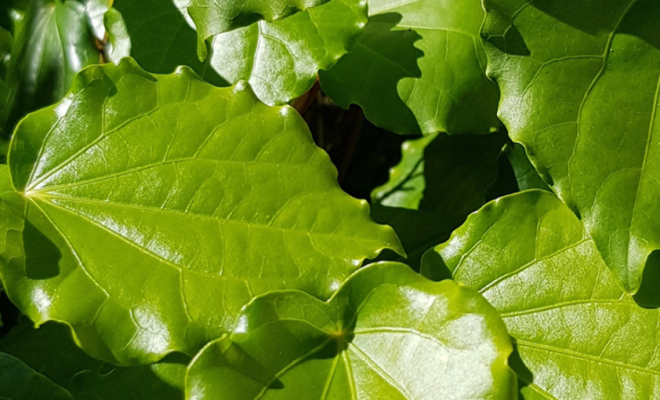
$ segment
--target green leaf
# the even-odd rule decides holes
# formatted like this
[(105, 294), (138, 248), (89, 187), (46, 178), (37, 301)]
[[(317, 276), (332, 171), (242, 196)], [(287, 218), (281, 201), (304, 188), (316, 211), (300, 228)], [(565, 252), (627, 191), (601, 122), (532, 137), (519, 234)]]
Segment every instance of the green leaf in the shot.
[(363, 0), (332, 0), (322, 5), (311, 8), (284, 19), (272, 22), (260, 21), (244, 28), (237, 29), (215, 36), (212, 41), (211, 65), (228, 82), (235, 83), (241, 80), (248, 81), (261, 101), (271, 105), (285, 103), (302, 95), (310, 89), (316, 80), (318, 71), (331, 68), (337, 61), (353, 47), (354, 43), (362, 32), (367, 21), (366, 4)]
[(196, 53), (197, 39), (197, 34), (185, 8), (187, 0), (182, 1), (176, 0), (115, 0), (110, 13), (106, 15), (105, 25), (109, 35), (122, 38), (122, 43), (112, 42), (113, 50), (119, 46), (121, 50), (117, 55), (111, 54), (109, 59), (116, 61), (129, 53), (143, 68), (152, 73), (171, 73), (180, 65), (185, 65), (191, 68), (207, 81), (217, 86), (228, 86), (227, 82), (219, 76), (210, 64), (210, 59), (200, 63)]
[(386, 184), (372, 191), (372, 216), (378, 223), (386, 223), (396, 230), (408, 255), (408, 264), (417, 269), (422, 254), (437, 243), (448, 239), (451, 232), (463, 223), (468, 214), (476, 210), (487, 202), (486, 193), (496, 180), (498, 171), (498, 156), (506, 141), (506, 133), (482, 136), (472, 135), (448, 136), (444, 134), (426, 136), (421, 138), (404, 142), (402, 146), (402, 161), (390, 171), (390, 179)]
[(71, 394), (51, 381), (31, 369), (21, 361), (5, 353), (0, 353), (0, 399), (17, 400), (73, 400)]
[(99, 53), (94, 44), (94, 39), (87, 22), (87, 17), (84, 6), (76, 1), (46, 0), (34, 0), (30, 4), (25, 16), (14, 36), (14, 42), (6, 83), (11, 90), (7, 105), (0, 113), (0, 137), (8, 138), (17, 122), (26, 114), (59, 101), (69, 89), (75, 73), (84, 67), (99, 62)]
[(515, 387), (507, 361), (511, 346), (503, 325), (490, 305), (474, 292), (449, 281), (434, 283), (423, 278), (404, 265), (396, 263), (381, 263), (370, 266), (352, 276), (328, 302), (322, 302), (307, 294), (296, 291), (273, 292), (256, 299), (246, 307), (238, 327), (230, 337), (211, 342), (191, 363), (186, 380), (186, 393), (188, 399), (354, 399), (363, 398), (420, 400), (424, 399), (457, 398), (509, 398)]
[(504, 197), (485, 206), (452, 235), (452, 239), (426, 254), (423, 261), (423, 273), (436, 278), (447, 277), (449, 272), (456, 281), (479, 291), (499, 312), (513, 338), (522, 363), (513, 366), (521, 380), (522, 392), (525, 398), (592, 399), (627, 399), (658, 398), (660, 390), (655, 383), (660, 370), (660, 361), (656, 355), (660, 350), (660, 339), (657, 334), (657, 322), (660, 316), (660, 310), (642, 308), (620, 288), (582, 224), (562, 202), (549, 192), (535, 190)]
[(552, 191), (542, 179), (530, 161), (523, 146), (515, 143), (506, 145), (504, 152), (512, 168), (515, 175), (518, 187), (520, 191), (532, 189), (538, 189)]
[[(11, 181), (9, 169), (7, 165), (0, 165), (0, 270), (14, 262), (25, 257), (22, 244), (21, 233), (24, 229), (24, 223), (23, 216), (25, 208), (25, 202), (22, 196), (14, 191)], [(0, 282), (2, 281), (0, 273)]]
[(81, 0), (85, 7), (88, 23), (91, 28), (94, 35), (99, 41), (104, 41), (106, 32), (104, 24), (104, 15), (110, 8), (114, 0)]
[[(90, 357), (74, 344), (69, 327), (51, 322), (45, 324), (37, 330), (25, 318), (18, 326), (12, 329), (8, 335), (0, 340), (0, 352), (5, 352), (21, 360), (35, 370), (70, 392), (76, 400), (93, 399), (98, 400), (105, 399), (109, 400), (124, 399), (128, 400), (157, 399), (180, 399), (183, 394), (184, 375), (187, 363), (163, 363), (131, 367), (118, 367)], [(159, 377), (164, 372), (175, 377), (174, 387)]]
[(329, 71), (321, 71), (319, 75), (323, 90), (340, 106), (346, 108), (353, 102), (364, 109), (366, 117), (374, 124), (400, 134), (409, 134), (445, 132), (452, 133), (488, 133), (501, 127), (496, 114), (499, 93), (497, 87), (485, 76), (486, 56), (479, 38), (480, 27), (484, 14), (479, 0), (415, 0), (402, 2), (397, 0), (369, 0), (370, 19), (364, 34), (354, 49)]
[(140, 69), (132, 59), (124, 59), (121, 63), (87, 68), (78, 75), (71, 93), (58, 104), (31, 114), (18, 125), (9, 157), (13, 185), (26, 203), (23, 236), (25, 259), (16, 258), (0, 269), (10, 299), (38, 325), (49, 319), (70, 323), (84, 349), (94, 356), (118, 363), (152, 362), (175, 350), (193, 354), (210, 340), (233, 328), (240, 309), (254, 296), (273, 289), (298, 288), (320, 297), (327, 297), (367, 258), (374, 258), (385, 247), (404, 253), (393, 230), (370, 221), (368, 204), (343, 194), (336, 181), (337, 172), (326, 153), (315, 146), (303, 119), (290, 107), (266, 107), (244, 86), (221, 89), (204, 82), (185, 67), (168, 76), (152, 76)]
[(499, 82), (503, 97), (499, 112), (513, 139), (527, 147), (532, 162), (565, 203), (581, 217), (608, 265), (628, 293), (635, 293), (639, 288), (645, 263), (649, 254), (660, 247), (660, 233), (655, 216), (660, 214), (660, 182), (657, 178), (660, 170), (660, 157), (658, 115), (660, 44), (657, 28), (660, 17), (660, 4), (652, 0), (557, 2), (532, 3), (524, 0), (486, 0), (487, 13), (483, 34), (488, 41), (490, 75)]
[(261, 19), (271, 22), (287, 17), (296, 12), (320, 5), (332, 0), (227, 0), (220, 2), (209, 0), (189, 0), (188, 10), (197, 27), (200, 43), (212, 36), (229, 31), (238, 27), (242, 27)]
[(132, 43), (125, 22), (121, 13), (113, 7), (104, 14), (104, 27), (107, 27), (108, 42), (106, 44), (104, 50), (104, 54), (109, 61), (113, 62), (117, 62), (122, 58), (130, 56)]

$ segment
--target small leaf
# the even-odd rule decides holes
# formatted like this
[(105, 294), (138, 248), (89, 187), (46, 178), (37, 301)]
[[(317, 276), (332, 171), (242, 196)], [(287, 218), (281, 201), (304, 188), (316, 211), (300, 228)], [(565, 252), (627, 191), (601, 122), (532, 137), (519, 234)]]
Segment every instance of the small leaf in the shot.
[(509, 398), (515, 389), (507, 362), (511, 347), (504, 327), (489, 304), (471, 290), (449, 281), (433, 284), (400, 263), (381, 263), (370, 266), (351, 277), (329, 301), (324, 303), (307, 294), (296, 291), (273, 292), (256, 299), (246, 307), (239, 325), (231, 336), (210, 343), (190, 364), (186, 381), (187, 399), (351, 399), (366, 398), (414, 400), (448, 398), (464, 399)]
[[(193, 354), (209, 341), (232, 329), (241, 308), (255, 295), (274, 289), (296, 288), (327, 298), (366, 258), (374, 258), (385, 247), (404, 253), (393, 230), (370, 221), (368, 204), (343, 194), (336, 181), (337, 172), (326, 153), (315, 146), (303, 119), (289, 107), (266, 107), (246, 87), (219, 89), (204, 82), (185, 67), (168, 76), (152, 76), (141, 70), (132, 59), (124, 59), (121, 63), (87, 68), (78, 75), (71, 93), (58, 104), (31, 114), (18, 125), (9, 156), (13, 186), (25, 203), (25, 225), (18, 240), (25, 245), (25, 258), (13, 257), (0, 267), (0, 275), (13, 302), (37, 324), (53, 319), (71, 324), (84, 348), (94, 356), (118, 363), (152, 362), (175, 350)], [(47, 262), (28, 264), (29, 259), (44, 255), (28, 245), (38, 239), (54, 249)]]
[(446, 132), (450, 134), (467, 133), (486, 134), (501, 127), (496, 114), (499, 93), (497, 87), (485, 76), (486, 56), (479, 38), (480, 27), (484, 14), (479, 0), (415, 0), (402, 2), (397, 0), (369, 0), (369, 23), (355, 48), (330, 70), (320, 72), (320, 81), (324, 91), (341, 107), (348, 108), (352, 102), (364, 108), (366, 117), (374, 124), (400, 134), (410, 134)]
[(647, 399), (660, 397), (660, 390), (655, 383), (660, 370), (660, 339), (657, 334), (657, 322), (660, 317), (660, 310), (642, 308), (618, 286), (615, 278), (602, 259), (593, 241), (586, 232), (584, 226), (562, 202), (549, 192), (534, 190), (505, 197), (490, 203), (468, 218), (467, 222), (452, 235), (451, 239), (425, 255), (422, 270), (428, 276), (445, 279), (450, 273), (456, 281), (479, 291), (499, 312), (517, 348), (521, 363), (512, 366), (519, 375), (524, 398), (589, 399)]
[[(187, 363), (173, 363), (173, 362), (131, 367), (118, 367), (90, 357), (74, 344), (70, 328), (62, 324), (48, 322), (36, 330), (28, 320), (24, 319), (20, 324), (12, 329), (7, 336), (0, 339), (0, 352), (5, 352), (19, 359), (71, 393), (76, 400), (92, 399), (97, 400), (117, 400), (169, 399), (176, 400), (182, 397), (185, 370)], [(174, 386), (159, 377), (164, 372), (174, 377)]]
[(59, 101), (69, 89), (75, 73), (86, 66), (99, 62), (99, 53), (94, 44), (94, 39), (88, 24), (84, 6), (77, 1), (45, 0), (34, 0), (30, 4), (23, 19), (14, 35), (14, 43), (7, 78), (5, 82), (11, 91), (6, 107), (0, 111), (0, 137), (8, 138), (17, 122), (28, 113)]
[(21, 361), (5, 353), (0, 353), (0, 398), (12, 400), (73, 400), (72, 395), (42, 375), (37, 373), (31, 369)]
[(653, 0), (554, 2), (534, 2), (523, 0), (486, 0), (484, 4), (488, 13), (482, 34), (487, 41), (490, 76), (497, 81), (502, 91), (499, 113), (513, 140), (523, 144), (540, 174), (559, 196), (584, 222), (606, 262), (627, 292), (634, 293), (639, 289), (646, 260), (651, 252), (660, 248), (660, 235), (656, 216), (660, 214), (660, 157), (658, 113), (660, 90), (660, 41), (657, 29), (660, 18), (660, 3)]

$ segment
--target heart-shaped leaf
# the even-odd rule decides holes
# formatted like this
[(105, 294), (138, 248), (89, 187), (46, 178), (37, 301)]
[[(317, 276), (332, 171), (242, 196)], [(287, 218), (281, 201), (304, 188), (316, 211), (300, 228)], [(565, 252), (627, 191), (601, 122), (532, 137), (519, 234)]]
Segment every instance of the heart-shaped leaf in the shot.
[(148, 399), (177, 400), (182, 398), (184, 379), (187, 362), (172, 362), (130, 367), (118, 367), (93, 358), (83, 352), (74, 342), (69, 328), (62, 324), (49, 322), (37, 329), (25, 318), (20, 324), (12, 329), (7, 336), (0, 339), (0, 352), (4, 352), (19, 359), (33, 369), (67, 390), (77, 400), (141, 400)]
[(256, 299), (246, 307), (240, 323), (232, 335), (209, 344), (192, 362), (186, 378), (187, 399), (359, 399), (363, 398), (419, 400), (509, 398), (515, 386), (507, 362), (511, 347), (504, 327), (489, 304), (473, 291), (450, 282), (432, 283), (403, 265), (396, 263), (383, 263), (370, 266), (352, 276), (330, 300), (324, 303), (305, 293), (292, 291), (270, 293)]
[(415, 0), (402, 2), (397, 0), (369, 0), (369, 22), (363, 35), (354, 49), (329, 71), (321, 71), (319, 75), (322, 88), (336, 103), (345, 108), (354, 103), (363, 107), (366, 117), (375, 124), (396, 133), (405, 134), (446, 132), (450, 134), (461, 133), (488, 133), (501, 126), (496, 114), (499, 92), (496, 86), (485, 76), (486, 56), (479, 38), (480, 27), (484, 14), (479, 0)]
[(17, 400), (73, 400), (71, 394), (42, 375), (37, 373), (19, 360), (12, 356), (4, 353), (0, 353), (0, 399)]
[(13, 302), (37, 324), (52, 319), (71, 324), (84, 348), (97, 357), (120, 363), (152, 362), (175, 350), (195, 354), (205, 343), (232, 329), (240, 309), (255, 295), (272, 289), (295, 288), (327, 298), (366, 258), (374, 258), (384, 247), (403, 252), (392, 229), (371, 222), (367, 202), (355, 200), (341, 191), (336, 181), (337, 172), (326, 153), (316, 147), (302, 118), (290, 107), (274, 108), (262, 105), (246, 87), (220, 89), (204, 82), (185, 67), (168, 76), (152, 76), (140, 69), (132, 59), (124, 59), (120, 64), (91, 67), (78, 74), (71, 93), (58, 104), (29, 115), (17, 128), (8, 159), (13, 185), (22, 200), (25, 220), (20, 237), (12, 236), (25, 250), (25, 258), (3, 254), (0, 275)]
[(456, 281), (479, 291), (499, 312), (513, 338), (522, 363), (512, 364), (520, 378), (524, 398), (585, 399), (648, 399), (660, 396), (657, 379), (660, 374), (660, 338), (657, 333), (657, 323), (660, 318), (660, 310), (642, 308), (618, 286), (615, 278), (602, 259), (593, 240), (588, 236), (583, 225), (563, 203), (549, 192), (534, 190), (496, 200), (468, 218), (467, 222), (452, 235), (451, 239), (424, 256), (422, 270), (428, 277), (443, 278), (450, 273)]
[(487, 14), (483, 34), (488, 41), (490, 76), (497, 80), (503, 96), (499, 112), (513, 139), (524, 144), (542, 177), (551, 184), (562, 200), (584, 220), (588, 232), (594, 239), (605, 260), (627, 292), (633, 293), (638, 290), (648, 255), (660, 246), (660, 233), (656, 219), (660, 212), (660, 155), (658, 113), (660, 89), (660, 35), (658, 29), (660, 18), (660, 3), (653, 0), (630, 0), (533, 2), (526, 0), (485, 0)]

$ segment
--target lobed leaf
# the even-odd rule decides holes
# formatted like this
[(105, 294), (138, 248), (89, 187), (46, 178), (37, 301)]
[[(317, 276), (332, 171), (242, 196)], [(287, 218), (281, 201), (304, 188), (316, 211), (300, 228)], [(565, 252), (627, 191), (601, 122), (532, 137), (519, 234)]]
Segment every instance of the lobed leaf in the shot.
[(512, 364), (518, 375), (523, 396), (528, 398), (585, 399), (630, 399), (653, 398), (660, 396), (658, 381), (660, 370), (660, 340), (656, 328), (660, 315), (660, 310), (641, 308), (630, 295), (625, 293), (601, 257), (595, 244), (586, 231), (582, 222), (554, 195), (546, 191), (533, 190), (498, 199), (469, 217), (466, 223), (453, 234), (450, 240), (424, 255), (422, 270), (424, 274), (438, 279), (451, 276), (459, 283), (477, 290), (498, 310), (517, 349), (520, 361)]
[(660, 247), (660, 233), (654, 216), (660, 213), (659, 153), (657, 116), (660, 74), (657, 67), (660, 60), (660, 44), (657, 22), (660, 18), (660, 4), (653, 0), (563, 1), (534, 3), (526, 0), (486, 0), (485, 5), (487, 13), (482, 34), (487, 41), (490, 76), (498, 81), (503, 96), (499, 113), (514, 140), (525, 145), (535, 166), (564, 202), (581, 218), (618, 282), (630, 293), (636, 292), (640, 285), (644, 266), (649, 254)]
[(118, 363), (155, 362), (174, 350), (192, 354), (210, 340), (233, 328), (240, 309), (257, 294), (276, 289), (296, 288), (327, 298), (366, 258), (374, 258), (384, 247), (403, 253), (394, 231), (371, 222), (367, 202), (355, 200), (341, 191), (336, 181), (336, 172), (326, 153), (316, 147), (302, 118), (289, 107), (273, 108), (261, 104), (245, 86), (223, 89), (206, 84), (185, 67), (168, 76), (152, 76), (140, 69), (132, 59), (125, 59), (118, 65), (93, 66), (79, 73), (71, 93), (59, 103), (30, 115), (18, 126), (8, 158), (15, 193), (8, 192), (23, 216), (17, 227), (2, 227), (2, 235), (12, 235), (10, 245), (3, 249), (0, 275), (13, 302), (38, 325), (50, 319), (70, 323), (84, 349), (94, 356)]
[(479, 38), (480, 27), (484, 14), (479, 0), (415, 0), (402, 2), (394, 0), (369, 0), (369, 23), (354, 49), (329, 70), (320, 72), (320, 82), (325, 92), (340, 106), (346, 108), (353, 103), (361, 105), (367, 118), (376, 125), (400, 134), (410, 134), (446, 132), (450, 134), (467, 133), (488, 133), (501, 127), (496, 114), (499, 93), (497, 87), (485, 77), (486, 56)]
[(365, 398), (421, 400), (425, 399), (508, 398), (515, 387), (506, 361), (511, 349), (504, 327), (489, 304), (474, 292), (449, 281), (431, 283), (404, 265), (396, 263), (381, 263), (370, 266), (352, 276), (328, 302), (322, 302), (307, 294), (296, 291), (273, 292), (257, 298), (245, 308), (240, 324), (229, 338), (223, 338), (210, 343), (192, 362), (187, 373), (186, 392), (188, 399), (354, 399)]

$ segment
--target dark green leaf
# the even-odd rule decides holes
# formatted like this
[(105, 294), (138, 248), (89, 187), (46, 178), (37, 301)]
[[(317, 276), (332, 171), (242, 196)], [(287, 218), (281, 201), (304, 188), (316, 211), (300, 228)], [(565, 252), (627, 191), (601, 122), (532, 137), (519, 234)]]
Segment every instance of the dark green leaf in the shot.
[(19, 360), (5, 353), (0, 353), (0, 399), (15, 400), (73, 400), (73, 397), (68, 392), (40, 374), (37, 373)]
[[(5, 352), (21, 360), (36, 371), (69, 391), (76, 400), (91, 399), (106, 400), (180, 399), (183, 395), (183, 386), (186, 363), (160, 363), (147, 366), (125, 367), (118, 367), (90, 357), (74, 344), (70, 329), (66, 325), (48, 322), (36, 330), (28, 320), (24, 320), (5, 337), (0, 340), (0, 352)], [(159, 377), (164, 374), (174, 378), (173, 385)]]
[(401, 162), (390, 171), (390, 181), (372, 192), (372, 199), (375, 204), (372, 211), (372, 216), (377, 222), (386, 223), (394, 227), (402, 241), (408, 255), (410, 265), (417, 268), (422, 254), (431, 247), (439, 242), (447, 239), (452, 231), (463, 223), (468, 214), (476, 210), (486, 202), (486, 193), (496, 179), (498, 171), (498, 157), (506, 139), (506, 135), (502, 133), (484, 136), (471, 135), (449, 136), (442, 134), (429, 136), (405, 142), (402, 147), (403, 156)]
[[(119, 63), (87, 68), (78, 75), (71, 93), (59, 103), (30, 115), (18, 125), (9, 156), (13, 185), (27, 204), (21, 240), (26, 251), (25, 258), (13, 258), (0, 267), (0, 274), (11, 300), (37, 324), (53, 319), (71, 324), (84, 348), (94, 356), (121, 363), (152, 362), (175, 350), (192, 354), (210, 340), (233, 328), (239, 311), (253, 296), (273, 289), (296, 288), (327, 298), (366, 258), (373, 258), (385, 247), (403, 253), (394, 231), (371, 222), (367, 202), (355, 200), (341, 191), (336, 181), (336, 171), (325, 152), (315, 146), (303, 120), (290, 106), (275, 108), (262, 105), (246, 86), (220, 89), (205, 83), (185, 67), (168, 76), (151, 76), (139, 68), (131, 58)], [(51, 250), (47, 262), (29, 262), (44, 256), (44, 251), (28, 244), (37, 240)]]
[(188, 371), (186, 383), (187, 398), (200, 400), (207, 399), (398, 399), (412, 400), (509, 398), (515, 389), (507, 360), (512, 348), (503, 325), (490, 305), (474, 292), (449, 281), (433, 284), (403, 265), (395, 262), (372, 265), (352, 276), (330, 300), (324, 303), (309, 295), (298, 291), (275, 292), (256, 299), (246, 308), (238, 326), (231, 337), (212, 342), (195, 358)]
[(397, 133), (406, 134), (447, 132), (451, 134), (460, 133), (488, 133), (500, 127), (496, 112), (499, 95), (497, 87), (485, 76), (486, 56), (479, 39), (479, 31), (483, 16), (483, 11), (479, 0), (415, 0), (402, 2), (397, 0), (369, 0), (370, 19), (364, 34), (354, 49), (329, 71), (319, 73), (322, 88), (338, 104), (346, 109), (352, 102), (363, 107), (366, 117), (375, 124)]
[(68, 90), (76, 72), (88, 65), (99, 62), (99, 53), (94, 44), (94, 39), (88, 24), (84, 6), (76, 1), (46, 0), (34, 0), (30, 4), (25, 16), (14, 36), (13, 48), (8, 73), (5, 82), (11, 90), (6, 107), (0, 111), (0, 137), (6, 138), (10, 136), (15, 124), (27, 113), (52, 104), (61, 99)]
[(658, 115), (660, 88), (660, 3), (654, 0), (601, 0), (532, 2), (527, 0), (485, 0), (487, 14), (483, 35), (488, 41), (490, 75), (499, 82), (503, 97), (499, 112), (510, 132), (512, 139), (525, 145), (532, 162), (565, 203), (581, 218), (605, 260), (627, 292), (632, 293), (638, 291), (648, 254), (660, 247), (660, 232), (657, 221), (660, 210), (660, 155)]
[(523, 397), (531, 399), (650, 399), (660, 397), (660, 389), (656, 383), (660, 370), (660, 337), (656, 334), (660, 311), (642, 308), (618, 286), (615, 278), (602, 259), (594, 242), (586, 232), (584, 226), (562, 202), (549, 192), (535, 190), (509, 196), (490, 203), (468, 218), (467, 222), (453, 234), (450, 240), (424, 255), (423, 272), (428, 276), (443, 278), (451, 274), (456, 281), (479, 291), (499, 312), (516, 344), (521, 363), (512, 365), (520, 376)]

